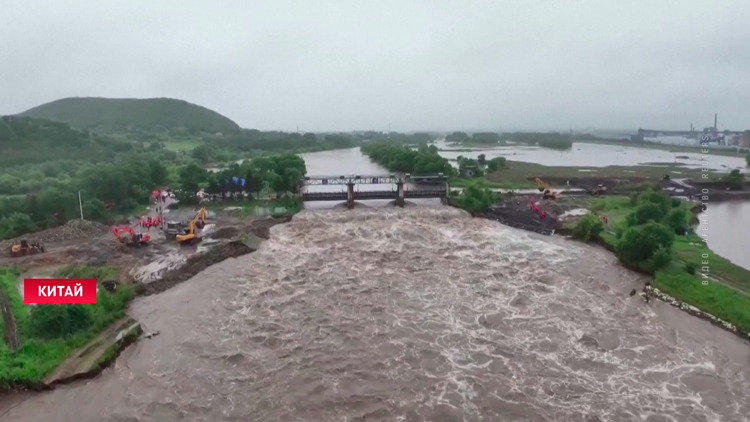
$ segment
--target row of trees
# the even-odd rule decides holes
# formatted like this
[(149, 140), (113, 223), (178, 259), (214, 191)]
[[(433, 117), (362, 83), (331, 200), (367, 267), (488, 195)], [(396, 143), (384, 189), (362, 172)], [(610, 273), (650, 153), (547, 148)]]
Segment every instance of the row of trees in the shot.
[(285, 154), (281, 155), (257, 157), (251, 160), (246, 160), (241, 164), (235, 164), (228, 168), (217, 172), (209, 172), (195, 162), (183, 167), (179, 171), (179, 185), (183, 192), (179, 198), (181, 202), (187, 203), (197, 202), (195, 194), (205, 185), (205, 192), (218, 198), (233, 198), (245, 193), (252, 197), (258, 198), (263, 190), (273, 191), (277, 196), (283, 196), (288, 193), (297, 193), (299, 182), (307, 172), (304, 160), (296, 154)]
[[(640, 193), (633, 193), (630, 200), (635, 209), (627, 216), (623, 225), (616, 228), (616, 253), (621, 262), (626, 264), (640, 267), (652, 272), (662, 269), (671, 262), (673, 255), (672, 247), (674, 240), (675, 234), (683, 235), (689, 230), (690, 214), (684, 207), (679, 199), (671, 198), (662, 192), (650, 189)], [(603, 224), (595, 215), (589, 215), (579, 221), (573, 231), (574, 237), (585, 240), (599, 236), (603, 229)]]
[(421, 175), (442, 173), (446, 175), (455, 175), (455, 170), (445, 158), (439, 155), (437, 147), (433, 145), (422, 145), (417, 149), (413, 149), (406, 146), (383, 143), (370, 143), (361, 147), (361, 151), (372, 160), (382, 165), (391, 171), (397, 172), (410, 173), (416, 175)]

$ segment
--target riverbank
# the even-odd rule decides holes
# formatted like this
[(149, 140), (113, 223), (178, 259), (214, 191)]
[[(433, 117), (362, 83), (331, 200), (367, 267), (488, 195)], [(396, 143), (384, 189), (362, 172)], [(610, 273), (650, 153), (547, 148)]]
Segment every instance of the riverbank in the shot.
[[(587, 139), (577, 139), (572, 142), (579, 143), (599, 144), (650, 149), (662, 150), (672, 152), (680, 152), (697, 153), (702, 154), (704, 148), (698, 145), (694, 146), (689, 146), (673, 145), (646, 141), (638, 142), (598, 139), (591, 140)], [(736, 152), (736, 150), (728, 150), (713, 148), (709, 148), (709, 153), (706, 155), (714, 155), (740, 157), (744, 157), (749, 153), (745, 152)]]
[[(653, 272), (645, 265), (625, 265), (626, 267), (653, 278), (652, 285), (656, 293), (670, 296), (668, 302), (681, 309), (689, 311), (745, 338), (750, 331), (750, 272), (711, 251), (698, 235), (684, 234), (674, 236), (671, 261), (667, 266)], [(557, 234), (570, 235), (580, 219), (591, 212), (608, 218), (601, 233), (590, 240), (613, 253), (617, 250), (618, 237), (617, 232), (625, 230), (627, 217), (637, 209), (629, 196), (581, 197), (561, 197), (556, 200), (540, 201), (540, 195), (517, 195), (507, 194), (500, 197), (498, 202), (485, 211), (471, 212), (472, 216), (494, 220), (510, 226), (546, 235)], [(678, 207), (684, 208), (684, 215), (693, 221), (701, 208), (699, 204), (681, 202)], [(537, 204), (539, 211), (530, 210), (530, 201)], [(544, 210), (547, 215), (542, 219), (539, 213)], [(690, 221), (685, 221), (686, 228)]]
[[(127, 248), (107, 254), (98, 267), (84, 266), (64, 267), (53, 274), (36, 274), (61, 259), (87, 261), (88, 253), (82, 253), (87, 244), (95, 247), (99, 242), (93, 239), (82, 239), (67, 246), (69, 250), (63, 251), (51, 244), (51, 252), (23, 258), (15, 269), (0, 269), (0, 302), (3, 312), (0, 327), (5, 339), (0, 345), (0, 391), (24, 389), (42, 390), (83, 378), (94, 377), (115, 361), (120, 352), (139, 338), (142, 331), (139, 323), (125, 316), (129, 302), (136, 297), (161, 293), (189, 279), (214, 264), (256, 251), (263, 239), (269, 239), (271, 226), (291, 221), (291, 215), (278, 218), (242, 219), (220, 217), (215, 221), (229, 220), (208, 234), (202, 246), (173, 252), (170, 247), (180, 248), (175, 243), (156, 238), (148, 248), (138, 249)], [(46, 276), (76, 278), (96, 278), (100, 287), (96, 304), (68, 306), (24, 304), (18, 288), (18, 280), (22, 272), (30, 277)], [(93, 317), (93, 323), (76, 325), (84, 328), (74, 330), (66, 335), (56, 335), (63, 322), (42, 324), (38, 323), (41, 306), (53, 311), (75, 309)], [(51, 315), (70, 324), (70, 315)], [(150, 271), (157, 277), (143, 276), (143, 271)]]
[[(743, 268), (712, 252), (697, 234), (675, 235), (672, 248), (673, 254), (671, 262), (664, 268), (653, 272), (640, 270), (653, 276), (652, 286), (675, 299), (732, 324), (745, 333), (750, 333), (750, 271)], [(617, 227), (624, 227), (626, 217), (636, 209), (629, 197), (608, 197), (604, 198), (587, 198), (581, 205), (591, 211), (607, 216), (609, 222), (597, 241), (611, 251), (616, 251), (618, 240), (616, 233)], [(576, 220), (571, 220), (565, 224), (564, 233), (574, 227)]]
[[(6, 342), (0, 343), (0, 392), (18, 388), (43, 389), (55, 384), (59, 378), (44, 381), (46, 377), (66, 360), (69, 355), (95, 338), (115, 321), (123, 317), (128, 304), (134, 296), (134, 290), (130, 285), (114, 283), (110, 289), (104, 287), (118, 269), (111, 267), (94, 267), (77, 266), (64, 268), (52, 275), (56, 278), (96, 278), (103, 283), (97, 294), (97, 303), (92, 304), (56, 305), (26, 305), (18, 288), (19, 271), (12, 269), (0, 269), (0, 292), (10, 302), (12, 313), (4, 312), (2, 328)], [(98, 342), (103, 346), (99, 353), (86, 353), (90, 359), (89, 366), (84, 370), (70, 372), (69, 377), (78, 377), (81, 372), (89, 373), (98, 366), (105, 367), (108, 359), (102, 359), (104, 355), (112, 356), (121, 350), (116, 344), (121, 339), (114, 339), (110, 342)]]

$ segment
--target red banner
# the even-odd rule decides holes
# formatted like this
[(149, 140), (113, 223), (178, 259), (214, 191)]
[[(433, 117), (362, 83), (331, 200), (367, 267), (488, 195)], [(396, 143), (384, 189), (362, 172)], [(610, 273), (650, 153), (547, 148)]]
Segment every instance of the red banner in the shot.
[(96, 279), (24, 279), (24, 303), (30, 304), (55, 303), (96, 303), (97, 293), (97, 286)]

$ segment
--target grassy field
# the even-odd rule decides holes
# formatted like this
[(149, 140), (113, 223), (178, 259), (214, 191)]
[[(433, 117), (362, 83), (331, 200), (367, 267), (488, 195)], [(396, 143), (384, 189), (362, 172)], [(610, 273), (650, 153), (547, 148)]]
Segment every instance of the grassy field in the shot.
[[(653, 142), (626, 142), (614, 140), (574, 140), (573, 143), (586, 143), (612, 145), (618, 146), (643, 148), (665, 150), (665, 151), (676, 152), (701, 153), (702, 147), (698, 146), (686, 146), (672, 145)], [(747, 153), (723, 150), (712, 148), (710, 150), (710, 155), (733, 156), (743, 157), (747, 155)]]
[[(16, 286), (18, 273), (11, 269), (0, 268), (0, 288), (9, 298), (12, 304), (12, 310), (21, 342), (21, 347), (15, 351), (9, 350), (5, 342), (0, 342), (0, 391), (18, 383), (34, 384), (39, 382), (65, 360), (71, 352), (85, 344), (115, 320), (123, 316), (128, 303), (133, 298), (133, 289), (121, 283), (114, 294), (102, 289), (97, 293), (97, 303), (81, 305), (86, 308), (90, 316), (90, 324), (87, 329), (77, 332), (73, 335), (54, 338), (43, 338), (33, 319), (30, 305), (25, 304)], [(56, 273), (54, 277), (112, 279), (120, 271), (115, 267), (67, 267)], [(67, 306), (65, 305), (46, 305), (50, 306)]]
[[(750, 272), (713, 253), (696, 234), (676, 236), (673, 247), (674, 255), (672, 263), (666, 268), (657, 272), (653, 284), (657, 288), (681, 301), (691, 304), (704, 311), (734, 324), (746, 332), (750, 332)], [(635, 209), (628, 197), (612, 196), (613, 197), (590, 198), (585, 201), (588, 209), (607, 215), (610, 223), (600, 237), (614, 247), (617, 243), (614, 228), (624, 224), (626, 216)], [(707, 285), (702, 284), (701, 266), (703, 260), (707, 260), (709, 269), (708, 275), (710, 280)], [(694, 275), (689, 274), (685, 268), (689, 262), (698, 268)], [(708, 254), (709, 258), (703, 259), (702, 254)]]
[(193, 149), (202, 144), (202, 142), (197, 140), (186, 140), (182, 141), (169, 141), (163, 142), (167, 150), (176, 151), (188, 151)]
[[(618, 166), (596, 167), (572, 167), (546, 166), (538, 164), (513, 161), (508, 161), (505, 167), (486, 175), (485, 178), (488, 182), (525, 183), (536, 177), (585, 178), (644, 178), (655, 182), (661, 180), (665, 173), (669, 173), (676, 178), (701, 178), (701, 169), (689, 169), (673, 163), (667, 167), (649, 166)], [(709, 177), (720, 177), (719, 173), (710, 173)], [(677, 175), (671, 172), (680, 172)]]

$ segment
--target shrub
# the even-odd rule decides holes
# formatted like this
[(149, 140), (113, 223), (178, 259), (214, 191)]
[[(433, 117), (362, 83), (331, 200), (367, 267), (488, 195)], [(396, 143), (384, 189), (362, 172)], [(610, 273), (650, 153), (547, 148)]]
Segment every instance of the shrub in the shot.
[(640, 193), (636, 192), (632, 193), (631, 193), (629, 197), (630, 199), (630, 205), (635, 206), (638, 204)]
[(649, 221), (653, 221), (658, 222), (665, 218), (665, 213), (659, 205), (651, 202), (645, 202), (637, 208), (637, 209), (627, 216), (626, 221), (628, 226), (630, 227), (647, 223)]
[(673, 208), (679, 207), (680, 206), (682, 201), (678, 198), (671, 198), (671, 204)]
[(604, 229), (603, 224), (595, 215), (586, 215), (578, 221), (575, 227), (573, 228), (572, 233), (573, 238), (588, 242), (590, 239), (597, 238)]
[(688, 219), (687, 211), (683, 208), (673, 208), (667, 215), (664, 219), (664, 223), (673, 229), (675, 233), (680, 235), (684, 234), (687, 229), (688, 225), (687, 223)]
[(82, 304), (38, 304), (31, 309), (30, 322), (33, 333), (37, 336), (45, 339), (64, 338), (70, 337), (91, 327), (95, 321), (91, 311), (91, 308)]
[(691, 275), (695, 275), (697, 269), (697, 265), (691, 262), (687, 262), (689, 263), (686, 263), (685, 268), (686, 272)]
[(667, 195), (662, 192), (650, 189), (648, 189), (642, 193), (639, 197), (638, 204), (652, 203), (657, 205), (662, 211), (663, 215), (666, 215), (672, 207), (671, 198)]
[(661, 269), (666, 267), (671, 262), (672, 258), (672, 251), (670, 247), (659, 246), (652, 256), (648, 265), (651, 272), (655, 272)]
[(460, 207), (472, 211), (481, 211), (490, 207), (494, 201), (494, 193), (488, 189), (485, 184), (480, 181), (468, 183), (466, 187), (455, 201)]
[(623, 234), (616, 246), (616, 253), (620, 260), (627, 264), (641, 264), (646, 262), (653, 257), (657, 250), (661, 247), (669, 249), (672, 245), (674, 240), (674, 235), (672, 230), (667, 226), (652, 221), (645, 224), (628, 228)]

